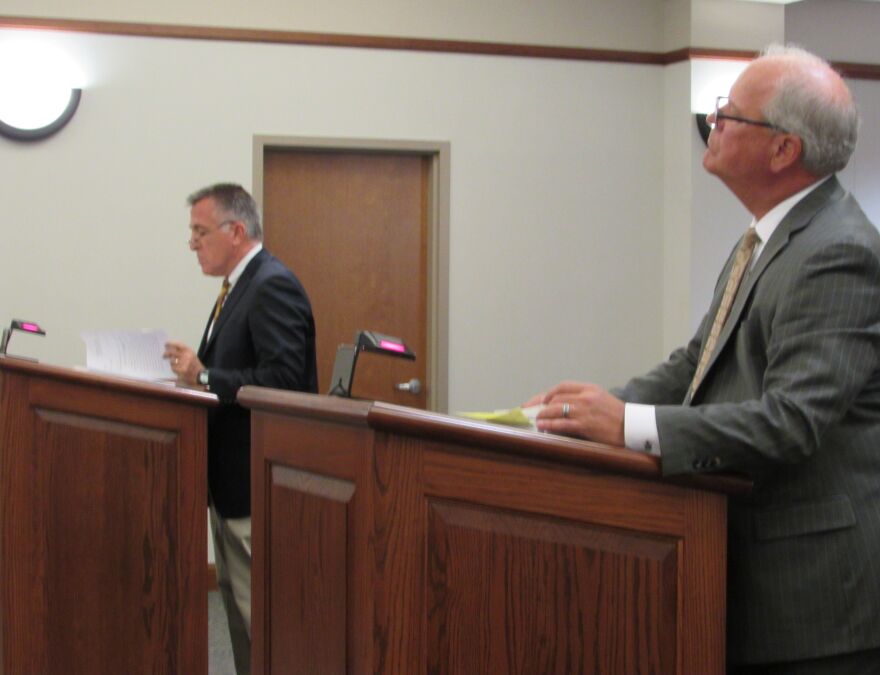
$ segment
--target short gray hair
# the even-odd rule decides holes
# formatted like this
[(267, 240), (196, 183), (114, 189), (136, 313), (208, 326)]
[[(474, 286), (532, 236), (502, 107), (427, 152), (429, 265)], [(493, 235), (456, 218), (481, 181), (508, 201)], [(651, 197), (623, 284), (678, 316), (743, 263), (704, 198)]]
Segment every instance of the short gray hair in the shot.
[(761, 54), (762, 58), (781, 58), (792, 65), (782, 77), (774, 95), (764, 106), (763, 115), (768, 122), (800, 138), (802, 142), (802, 166), (813, 175), (822, 176), (842, 170), (847, 164), (856, 146), (859, 123), (859, 115), (849, 90), (845, 98), (829, 96), (827, 91), (817, 86), (811, 72), (818, 68), (834, 70), (829, 64), (818, 56), (796, 46), (771, 45)]
[(240, 185), (231, 183), (217, 183), (194, 192), (187, 199), (187, 203), (191, 206), (206, 198), (212, 198), (218, 208), (226, 218), (237, 220), (245, 224), (248, 238), (254, 240), (262, 241), (262, 231), (259, 212), (255, 199)]

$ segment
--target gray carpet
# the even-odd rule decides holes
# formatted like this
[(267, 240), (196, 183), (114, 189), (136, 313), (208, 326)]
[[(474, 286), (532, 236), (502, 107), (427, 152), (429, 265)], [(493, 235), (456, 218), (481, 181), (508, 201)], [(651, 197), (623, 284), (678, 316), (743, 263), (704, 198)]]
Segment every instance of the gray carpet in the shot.
[(208, 592), (208, 614), (209, 632), (208, 637), (209, 659), (209, 675), (236, 675), (234, 665), (226, 616), (222, 600), (218, 591)]

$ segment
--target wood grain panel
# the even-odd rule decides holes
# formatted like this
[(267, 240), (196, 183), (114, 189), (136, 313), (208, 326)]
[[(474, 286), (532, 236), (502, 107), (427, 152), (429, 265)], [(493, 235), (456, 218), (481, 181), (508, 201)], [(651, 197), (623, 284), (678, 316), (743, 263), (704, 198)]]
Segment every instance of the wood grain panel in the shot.
[(166, 444), (173, 442), (177, 433), (133, 424), (116, 422), (91, 416), (67, 413), (37, 407), (33, 409), (38, 417), (46, 423), (93, 431), (99, 433), (107, 433), (141, 439), (145, 441)]
[[(266, 457), (270, 462), (293, 466), (320, 474), (331, 475), (351, 480), (356, 463), (352, 461), (356, 452), (362, 444), (362, 434), (358, 434), (355, 428), (333, 426), (324, 422), (307, 420), (295, 422), (278, 418), (278, 424), (261, 425), (256, 430), (257, 423), (252, 425), (252, 434), (259, 434), (268, 447)], [(328, 435), (333, 439), (333, 443), (327, 443)]]
[[(364, 434), (354, 423), (362, 421), (368, 404), (353, 400), (302, 395), (298, 398), (308, 406), (320, 401), (327, 403), (310, 418), (286, 417), (277, 412), (252, 417), (252, 444), (263, 452), (252, 452), (253, 552), (252, 641), (254, 672), (325, 672), (321, 670), (297, 670), (302, 663), (295, 652), (303, 646), (293, 644), (273, 626), (276, 620), (286, 623), (326, 611), (324, 606), (293, 604), (288, 598), (308, 597), (308, 592), (291, 573), (292, 567), (302, 568), (314, 560), (331, 555), (332, 544), (313, 538), (301, 542), (304, 527), (323, 529), (328, 521), (334, 541), (344, 542), (343, 555), (351, 555), (367, 529), (369, 515), (364, 507), (364, 493), (350, 492), (367, 459)], [(334, 567), (312, 568), (311, 573), (325, 575), (347, 593), (344, 614), (323, 615), (320, 621), (337, 629), (345, 617), (342, 653), (350, 663), (361, 664), (368, 660), (371, 624), (362, 619), (370, 587), (367, 559), (355, 569)], [(244, 400), (282, 399), (293, 393), (249, 387), (239, 393)], [(318, 656), (330, 673), (338, 664), (326, 653), (339, 647), (338, 634), (328, 633), (329, 645), (320, 646)], [(285, 544), (280, 553), (267, 545), (279, 538)], [(343, 504), (347, 515), (344, 523), (339, 512)], [(296, 610), (300, 617), (289, 617), (284, 613)], [(355, 624), (355, 612), (360, 624)]]
[(206, 508), (207, 503), (205, 406), (217, 401), (209, 395), (0, 358), (0, 588), (1, 673), (86, 673), (90, 675), (207, 673)]
[[(143, 394), (136, 390), (128, 391), (107, 386), (94, 388), (67, 381), (58, 381), (47, 378), (31, 380), (28, 390), (28, 397), (35, 408), (73, 415), (80, 414), (90, 419), (89, 425), (94, 429), (101, 419), (111, 424), (117, 423), (129, 426), (127, 433), (135, 433), (135, 427), (177, 431), (181, 425), (181, 409), (160, 398)], [(162, 391), (170, 388), (152, 385)], [(169, 395), (175, 393), (173, 389), (168, 391)]]
[[(33, 651), (45, 645), (46, 672), (83, 673), (172, 673), (178, 669), (176, 624), (169, 617), (179, 617), (178, 574), (173, 547), (177, 543), (167, 538), (178, 519), (174, 459), (179, 449), (177, 436), (164, 431), (165, 439), (144, 437), (144, 428), (133, 428), (130, 433), (120, 424), (111, 433), (102, 419), (90, 426), (82, 416), (44, 415), (35, 416), (33, 453), (15, 457), (22, 465), (18, 474), (23, 480), (15, 489), (29, 491), (34, 521), (20, 524), (29, 530), (9, 533), (9, 543), (27, 542), (34, 530), (45, 534), (34, 550), (18, 559), (32, 569), (19, 571), (42, 583), (25, 588), (12, 579), (17, 603), (28, 608), (42, 630), (17, 636), (24, 642), (35, 640)], [(87, 560), (90, 564), (70, 564)]]
[(674, 672), (676, 631), (677, 540), (520, 513), (508, 513), (440, 500), (430, 500), (428, 511), (428, 673), (607, 673)]
[[(40, 502), (34, 500), (32, 466), (19, 455), (18, 448), (32, 448), (34, 444), (34, 426), (30, 421), (27, 380), (5, 372), (0, 372), (0, 409), (3, 413), (0, 418), (0, 513), (0, 572), (2, 599), (0, 626), (3, 634), (1, 671), (5, 673), (14, 666), (24, 673), (48, 673), (47, 652), (33, 648), (45, 643), (46, 631), (43, 622), (48, 603), (44, 590), (45, 565), (40, 562), (45, 556), (45, 540), (19, 541), (30, 532), (38, 532), (43, 519)], [(15, 420), (26, 420), (27, 424), (17, 424)], [(20, 555), (13, 554), (17, 547)]]
[(421, 621), (414, 618), (424, 617), (424, 539), (425, 505), (420, 484), (420, 456), (418, 440), (381, 434), (376, 443), (373, 462), (373, 525), (369, 542), (375, 583), (375, 602), (373, 618), (374, 673), (418, 673), (423, 671), (422, 658), (424, 627)]
[[(610, 448), (550, 439), (537, 434), (511, 435), (498, 428), (373, 402), (365, 415), (344, 416), (338, 402), (324, 397), (245, 393), (254, 403), (255, 429), (264, 429), (254, 440), (254, 477), (267, 468), (266, 456), (284, 456), (297, 463), (320, 464), (322, 455), (333, 456), (333, 477), (321, 479), (273, 469), (288, 490), (307, 490), (325, 500), (339, 497), (349, 476), (356, 487), (347, 510), (347, 673), (529, 673), (646, 673), (718, 675), (724, 672), (726, 490), (745, 490), (741, 480), (718, 480), (710, 491), (695, 485), (672, 485), (649, 473), (647, 464), (608, 463)], [(254, 579), (259, 580), (263, 563), (258, 550), (265, 547), (275, 567), (267, 597), (300, 597), (299, 580), (276, 569), (294, 555), (317, 558), (317, 553), (292, 551), (273, 557), (276, 546), (289, 547), (294, 528), (280, 528), (280, 545), (272, 523), (281, 511), (258, 497), (254, 513), (254, 533), (260, 533), (267, 519), (268, 535), (255, 534)], [(272, 653), (271, 667), (257, 672), (306, 673), (297, 654), (275, 659), (274, 646), (292, 639), (292, 632), (268, 627), (272, 647), (254, 641), (257, 666), (264, 651)], [(327, 528), (322, 519), (308, 515), (313, 507), (299, 499), (283, 518), (297, 527)], [(325, 607), (295, 606), (323, 623)], [(338, 567), (331, 566), (322, 584), (343, 583)], [(504, 452), (509, 440), (521, 445), (522, 452)], [(281, 450), (261, 444), (268, 439), (285, 447)], [(320, 411), (322, 399), (326, 402), (330, 417)], [(306, 445), (292, 451), (302, 437)]]
[[(410, 434), (447, 443), (447, 447), (464, 446), (509, 455), (516, 454), (525, 459), (545, 460), (594, 469), (600, 472), (636, 476), (657, 480), (662, 477), (659, 457), (646, 453), (584, 440), (501, 425), (493, 425), (474, 420), (377, 402), (369, 410), (368, 423), (371, 428), (397, 433)], [(663, 478), (663, 482), (743, 495), (749, 492), (752, 483), (741, 476), (706, 474), (669, 478)]]
[(266, 641), (270, 648), (266, 660), (272, 672), (284, 672), (287, 664), (297, 664), (297, 673), (345, 674), (347, 659), (347, 622), (348, 580), (347, 564), (349, 503), (355, 491), (352, 483), (275, 465), (271, 472), (269, 535), (276, 545), (269, 554), (267, 577), (270, 591), (266, 598), (270, 631)]
[(690, 592), (681, 596), (681, 623), (690, 627), (687, 638), (687, 648), (682, 657), (682, 672), (723, 673), (726, 665), (725, 627), (726, 623), (727, 527), (718, 527), (719, 523), (726, 523), (727, 503), (716, 494), (705, 493), (694, 490), (689, 493), (685, 502), (687, 528), (682, 546), (682, 566), (683, 578), (687, 580)]
[(431, 443), (426, 445), (424, 468), (426, 492), (484, 504), (580, 519), (588, 518), (593, 522), (610, 526), (636, 527), (645, 531), (680, 536), (685, 532), (685, 513), (680, 501), (688, 489), (647, 480), (634, 480), (624, 476), (609, 475), (587, 469), (567, 468), (563, 470), (551, 463), (529, 462), (512, 458), (501, 464), (488, 453), (451, 453), (452, 447)]

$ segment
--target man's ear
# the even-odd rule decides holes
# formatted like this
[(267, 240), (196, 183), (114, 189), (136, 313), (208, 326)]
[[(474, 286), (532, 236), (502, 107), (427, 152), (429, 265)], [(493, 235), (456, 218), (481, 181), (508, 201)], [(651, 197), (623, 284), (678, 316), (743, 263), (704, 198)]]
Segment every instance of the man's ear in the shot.
[(782, 133), (774, 138), (771, 148), (772, 153), (770, 167), (773, 172), (778, 173), (790, 168), (799, 162), (802, 156), (803, 147), (801, 137), (792, 134)]
[(233, 230), (234, 240), (237, 244), (247, 239), (247, 229), (245, 224), (241, 221), (237, 220), (230, 224)]

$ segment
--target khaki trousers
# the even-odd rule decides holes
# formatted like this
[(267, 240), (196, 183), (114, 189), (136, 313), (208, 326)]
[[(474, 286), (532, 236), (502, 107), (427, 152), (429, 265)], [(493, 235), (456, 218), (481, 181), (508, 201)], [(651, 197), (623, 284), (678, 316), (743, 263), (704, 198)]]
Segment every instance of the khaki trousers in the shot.
[(251, 642), (250, 637), (251, 615), (251, 518), (223, 519), (212, 504), (209, 508), (218, 584), (227, 615), (233, 653), (237, 675), (251, 675)]

